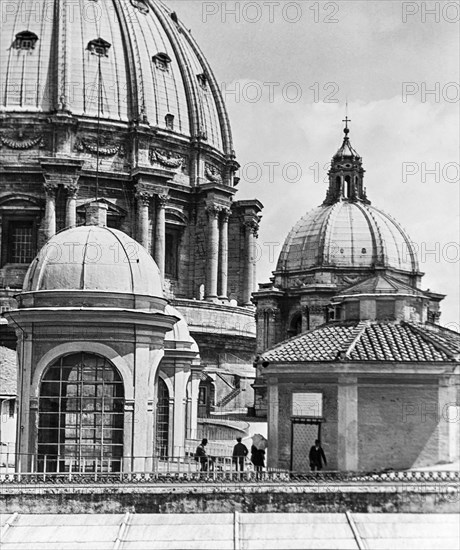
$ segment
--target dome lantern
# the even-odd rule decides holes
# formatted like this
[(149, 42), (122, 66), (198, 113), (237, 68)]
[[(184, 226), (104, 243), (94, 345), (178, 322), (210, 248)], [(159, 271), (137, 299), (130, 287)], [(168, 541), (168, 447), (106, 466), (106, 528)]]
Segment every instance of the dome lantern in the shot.
[(362, 165), (362, 159), (352, 146), (349, 137), (350, 130), (347, 124), (352, 121), (347, 116), (343, 121), (345, 123), (343, 143), (332, 159), (330, 171), (328, 172), (329, 180), (329, 186), (324, 204), (330, 205), (342, 200), (355, 201), (361, 201), (369, 205), (370, 203), (367, 198), (365, 189), (363, 186), (363, 180), (365, 171)]

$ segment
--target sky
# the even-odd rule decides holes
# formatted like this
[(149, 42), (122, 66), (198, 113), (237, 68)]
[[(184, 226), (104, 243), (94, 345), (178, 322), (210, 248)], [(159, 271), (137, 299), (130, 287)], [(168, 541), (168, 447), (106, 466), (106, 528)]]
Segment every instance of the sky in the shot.
[(343, 124), (347, 102), (352, 144), (363, 158), (367, 194), (373, 205), (392, 215), (407, 231), (418, 252), (421, 271), (425, 273), (422, 288), (448, 295), (442, 304), (441, 325), (460, 331), (459, 158), (460, 34), (458, 2), (405, 2), (394, 0), (286, 1), (237, 1), (165, 0), (193, 34), (211, 65), (223, 92), (229, 112), (237, 158), (241, 166), (238, 199), (257, 198), (265, 205), (259, 235), (258, 282), (268, 282), (285, 238), (296, 221), (324, 200), (327, 187), (327, 171), (331, 158), (341, 144)]

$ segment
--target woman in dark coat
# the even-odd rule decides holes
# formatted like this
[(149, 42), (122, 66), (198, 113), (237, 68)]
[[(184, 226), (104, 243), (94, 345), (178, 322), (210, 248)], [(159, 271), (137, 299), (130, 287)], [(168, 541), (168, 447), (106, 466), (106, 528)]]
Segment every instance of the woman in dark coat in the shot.
[(251, 461), (255, 468), (256, 473), (257, 472), (261, 472), (263, 467), (265, 466), (264, 459), (265, 461), (265, 450), (261, 449), (259, 449), (255, 446), (253, 444), (251, 447)]

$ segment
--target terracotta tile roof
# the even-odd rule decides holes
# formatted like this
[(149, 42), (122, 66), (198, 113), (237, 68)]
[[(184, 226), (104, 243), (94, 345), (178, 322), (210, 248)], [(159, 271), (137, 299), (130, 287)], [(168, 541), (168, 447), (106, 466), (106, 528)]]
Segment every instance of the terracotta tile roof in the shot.
[(16, 352), (6, 347), (0, 346), (0, 396), (13, 396), (17, 394), (17, 365)]
[(333, 361), (340, 355), (347, 360), (353, 361), (440, 362), (460, 360), (460, 334), (434, 325), (418, 324), (402, 322), (381, 322), (361, 321), (352, 323), (337, 323), (325, 325), (277, 345), (263, 354), (263, 358), (270, 362), (299, 362)]

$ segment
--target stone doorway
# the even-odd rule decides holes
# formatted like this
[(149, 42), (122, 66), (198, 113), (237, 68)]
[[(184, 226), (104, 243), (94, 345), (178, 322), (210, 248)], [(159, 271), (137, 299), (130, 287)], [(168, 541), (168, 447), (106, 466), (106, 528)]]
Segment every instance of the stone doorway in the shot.
[(297, 418), (292, 420), (291, 429), (291, 463), (290, 467), (291, 471), (300, 472), (307, 472), (310, 470), (309, 461), (309, 453), (311, 446), (313, 446), (316, 439), (321, 440), (321, 421), (318, 420)]

